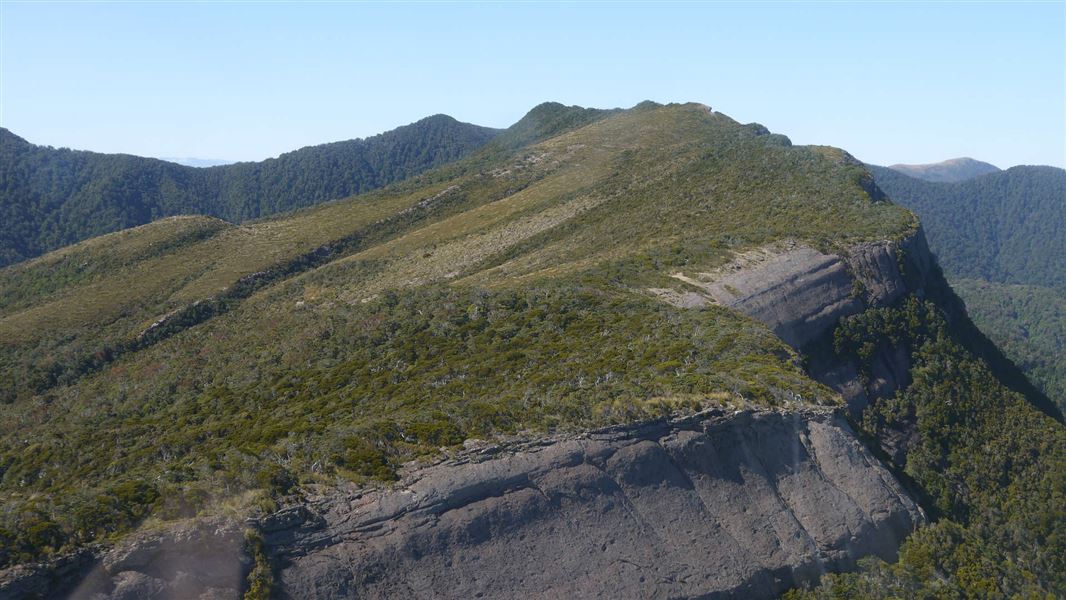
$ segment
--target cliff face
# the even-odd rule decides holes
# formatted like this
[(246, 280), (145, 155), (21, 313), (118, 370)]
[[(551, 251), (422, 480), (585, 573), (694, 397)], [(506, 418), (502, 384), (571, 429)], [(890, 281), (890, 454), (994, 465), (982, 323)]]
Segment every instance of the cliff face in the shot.
[[(681, 420), (469, 450), (435, 465), (411, 470), (393, 489), (334, 492), (285, 509), (253, 524), (276, 571), (278, 593), (284, 598), (669, 597), (770, 598), (798, 584), (814, 582), (823, 571), (852, 568), (859, 557), (872, 554), (891, 560), (901, 542), (925, 517), (885, 468), (858, 442), (840, 414), (825, 410), (786, 413), (766, 411), (729, 414), (716, 411)], [(237, 598), (252, 562), (235, 521), (209, 520), (178, 524), (161, 531), (137, 533), (94, 560), (81, 556), (78, 569), (0, 574), (0, 596), (10, 598), (40, 596), (94, 599), (141, 598)]]
[(777, 245), (745, 253), (732, 262), (710, 273), (700, 273), (693, 277), (678, 273), (672, 275), (696, 291), (681, 293), (665, 290), (652, 290), (665, 300), (681, 306), (696, 307), (709, 303), (721, 304), (739, 311), (765, 324), (786, 343), (810, 356), (810, 375), (841, 393), (853, 412), (859, 412), (874, 398), (887, 396), (909, 384), (909, 360), (904, 352), (884, 351), (876, 358), (869, 381), (861, 382), (855, 363), (816, 351), (814, 346), (831, 344), (828, 337), (841, 319), (873, 307), (887, 306), (909, 292), (921, 293), (933, 267), (933, 261), (921, 229), (903, 240), (857, 244), (840, 254), (828, 254), (804, 245)]
[(827, 412), (748, 412), (735, 415), (713, 414), (685, 420), (537, 442), (531, 446), (487, 449), (411, 473), (395, 490), (330, 496), (260, 522), (266, 545), (279, 569), (282, 596), (292, 598), (379, 597), (771, 597), (795, 585), (814, 581), (823, 571), (852, 568), (857, 558), (872, 553), (890, 560), (902, 539), (924, 520), (922, 514), (885, 469), (858, 443), (841, 416)]
[(252, 559), (248, 554), (241, 524), (225, 517), (176, 522), (161, 528), (142, 531), (128, 536), (115, 546), (106, 550), (100, 546), (86, 548), (48, 563), (22, 565), (0, 572), (0, 600), (38, 599), (101, 600), (140, 600), (150, 598), (166, 600), (236, 600), (241, 598)]

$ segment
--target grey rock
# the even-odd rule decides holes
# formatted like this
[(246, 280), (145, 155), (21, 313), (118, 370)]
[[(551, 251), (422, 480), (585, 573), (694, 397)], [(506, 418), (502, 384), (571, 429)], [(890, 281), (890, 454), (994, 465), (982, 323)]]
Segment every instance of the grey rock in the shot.
[(194, 520), (172, 525), (161, 531), (134, 533), (104, 556), (100, 564), (105, 572), (112, 575), (124, 571), (137, 571), (156, 576), (168, 582), (173, 587), (199, 593), (210, 587), (239, 589), (243, 584), (244, 567), (249, 561), (243, 555), (244, 535), (234, 521), (223, 519)]
[[(843, 254), (827, 254), (806, 246), (798, 245), (755, 252), (756, 257), (742, 256), (716, 274), (701, 274), (702, 279), (674, 276), (698, 288), (705, 297), (743, 313), (765, 324), (784, 341), (797, 350), (807, 349), (811, 344), (822, 343), (842, 319), (874, 307), (888, 306), (908, 293), (921, 294), (934, 264), (921, 229), (903, 240), (865, 243), (852, 246)], [(810, 369), (811, 376), (841, 393), (854, 413), (858, 413), (874, 398), (886, 398), (910, 384), (908, 355), (897, 348), (875, 356), (870, 382), (860, 381), (857, 362), (835, 358), (825, 363), (814, 361)], [(695, 302), (680, 303), (680, 293), (669, 294), (667, 290), (649, 290), (665, 301), (684, 307), (699, 307)]]
[(789, 345), (799, 348), (814, 340), (836, 325), (841, 317), (861, 312), (864, 308), (863, 302), (853, 294), (855, 286), (846, 264), (840, 256), (825, 254), (808, 247), (802, 246), (781, 253), (763, 262), (723, 276), (704, 287), (718, 303), (735, 309), (764, 323)]
[(841, 318), (861, 312), (870, 306), (887, 306), (911, 290), (901, 268), (901, 262), (913, 266), (915, 282), (923, 283), (930, 269), (930, 256), (921, 230), (901, 241), (884, 241), (854, 245), (843, 255), (829, 254), (801, 245), (773, 253), (767, 258), (752, 261), (740, 260), (735, 268), (706, 282), (687, 281), (698, 286), (718, 303), (733, 308), (766, 324), (784, 341), (798, 350), (832, 330)]
[(901, 540), (925, 518), (889, 473), (860, 445), (840, 415), (824, 412), (747, 412), (734, 415), (715, 413), (693, 419), (556, 439), (547, 444), (506, 449), (483, 461), (469, 455), (410, 473), (397, 488), (357, 494), (331, 494), (308, 505), (308, 521), (265, 535), (266, 548), (279, 568), (280, 595), (287, 598), (662, 597), (760, 598), (773, 596), (795, 585), (813, 581), (824, 571), (852, 568), (858, 558), (871, 553), (891, 560)]
[(243, 531), (238, 523), (223, 517), (175, 522), (156, 530), (142, 531), (130, 535), (108, 550), (96, 547), (33, 568), (0, 572), (0, 599), (47, 598), (68, 598), (75, 600), (159, 599), (172, 600), (240, 598), (251, 562), (246, 552)]
[(156, 598), (162, 596), (167, 587), (166, 582), (137, 571), (123, 571), (115, 575), (113, 579), (114, 585), (113, 591), (105, 597), (115, 600), (140, 600), (146, 598)]
[(47, 598), (62, 598), (69, 594), (85, 576), (95, 563), (97, 555), (100, 551), (99, 547), (95, 546), (80, 549), (74, 552), (57, 557), (51, 561), (18, 565), (0, 571), (0, 600), (13, 600)]

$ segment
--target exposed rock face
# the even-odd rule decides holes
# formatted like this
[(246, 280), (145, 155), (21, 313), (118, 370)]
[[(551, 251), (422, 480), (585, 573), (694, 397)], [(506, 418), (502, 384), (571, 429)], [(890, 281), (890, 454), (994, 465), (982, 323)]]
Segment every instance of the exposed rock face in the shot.
[(795, 348), (800, 348), (834, 326), (841, 317), (859, 312), (864, 308), (861, 299), (853, 293), (855, 286), (844, 261), (840, 256), (824, 254), (806, 246), (800, 246), (769, 257), (759, 262), (711, 280), (701, 286), (716, 302), (744, 313), (766, 324), (784, 341)]
[[(863, 448), (839, 413), (828, 410), (789, 412), (757, 411), (729, 414), (715, 410), (689, 418), (470, 450), (430, 467), (413, 468), (395, 489), (340, 491), (281, 510), (254, 524), (277, 571), (278, 594), (286, 598), (494, 598), (529, 597), (770, 598), (794, 586), (815, 581), (822, 572), (852, 568), (859, 557), (872, 554), (892, 560), (901, 541), (926, 518), (889, 472)], [(65, 598), (108, 600), (124, 598), (239, 599), (250, 564), (239, 524), (219, 518), (172, 524), (165, 529), (131, 535), (110, 550), (73, 556), (36, 571), (22, 566), (0, 574), (0, 598)]]
[(94, 565), (99, 548), (85, 548), (76, 552), (59, 557), (51, 562), (23, 564), (0, 571), (0, 600), (11, 600), (64, 598), (75, 588), (77, 584)]
[[(885, 306), (911, 291), (900, 267), (901, 256), (906, 256), (907, 265), (915, 270), (913, 281), (923, 281), (930, 268), (930, 257), (921, 231), (900, 242), (865, 243), (851, 247), (846, 255), (826, 254), (804, 245), (751, 251), (713, 273), (700, 273), (696, 279), (675, 273), (674, 277), (700, 289), (705, 299), (736, 309), (766, 324), (783, 340), (799, 350), (830, 331), (842, 317), (859, 313), (871, 306)], [(690, 292), (666, 300), (688, 307), (699, 306)], [(651, 290), (663, 296), (666, 290)]]
[[(739, 256), (736, 260), (712, 273), (700, 273), (694, 278), (678, 273), (673, 276), (695, 288), (697, 292), (660, 289), (649, 290), (664, 300), (678, 306), (690, 308), (713, 302), (735, 309), (767, 325), (784, 341), (799, 351), (826, 337), (842, 318), (860, 313), (868, 308), (888, 305), (910, 292), (920, 292), (932, 268), (932, 260), (922, 230), (903, 240), (858, 244), (842, 255), (824, 253), (803, 245), (759, 249)], [(884, 397), (909, 384), (909, 360), (905, 353), (892, 351), (876, 356), (871, 381), (864, 386), (859, 380), (856, 365), (835, 360), (829, 364), (812, 364), (811, 375), (842, 393), (853, 411), (859, 411), (867, 405), (871, 397)]]
[(128, 536), (108, 552), (99, 547), (84, 550), (49, 563), (18, 567), (0, 572), (0, 599), (7, 600), (68, 598), (72, 600), (133, 600), (150, 599), (173, 600), (240, 600), (251, 561), (246, 554), (242, 527), (230, 519), (193, 519), (172, 524), (161, 530), (139, 532)]
[(864, 554), (893, 558), (899, 543), (925, 518), (889, 473), (861, 446), (839, 415), (825, 412), (750, 412), (732, 416), (721, 414), (549, 441), (518, 448), (498, 449), (490, 458), (474, 453), (411, 473), (397, 489), (327, 497), (277, 514), (260, 524), (268, 550), (277, 564), (282, 596), (292, 598), (389, 597), (438, 598), (511, 597), (686, 597), (743, 598), (771, 597), (797, 584), (813, 581), (823, 571), (849, 568)]

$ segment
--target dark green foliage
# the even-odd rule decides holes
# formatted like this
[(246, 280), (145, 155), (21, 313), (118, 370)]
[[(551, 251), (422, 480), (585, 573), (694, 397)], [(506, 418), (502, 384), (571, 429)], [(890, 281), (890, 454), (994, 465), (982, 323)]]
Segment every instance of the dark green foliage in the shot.
[(978, 279), (1001, 283), (1035, 285), (1066, 290), (1066, 194), (1066, 170), (1052, 167), (1021, 166), (956, 183), (936, 183), (919, 180), (883, 167), (870, 166), (878, 185), (893, 200), (917, 213), (926, 231), (930, 246), (948, 277)]
[(951, 284), (965, 302), (967, 311), (976, 323), (1031, 379), (1043, 391), (1066, 413), (1066, 294), (1047, 287), (998, 284), (977, 280), (956, 280)]
[(1066, 318), (1066, 171), (1051, 167), (1016, 167), (955, 183), (934, 183), (913, 178), (888, 168), (870, 166), (879, 186), (895, 201), (914, 210), (922, 220), (931, 247), (980, 329), (1021, 368), (1028, 378), (1057, 404), (1061, 412), (1066, 410)]
[(497, 130), (461, 123), (440, 114), (377, 136), (304, 148), (265, 161), (199, 169), (154, 159), (34, 146), (5, 129), (0, 129), (0, 261), (0, 267), (91, 237), (146, 223), (167, 216), (183, 214), (212, 215), (235, 223), (369, 191), (465, 156), (496, 136)]
[(261, 535), (254, 530), (249, 529), (245, 534), (247, 551), (253, 560), (253, 566), (247, 577), (247, 586), (242, 600), (270, 600), (275, 581), (273, 568), (267, 556)]
[(851, 351), (883, 345), (903, 344), (911, 353), (913, 384), (894, 398), (872, 405), (865, 413), (863, 429), (877, 440), (899, 439), (899, 432), (909, 436), (901, 468), (920, 490), (938, 523), (913, 534), (901, 549), (898, 563), (891, 565), (869, 560), (858, 574), (828, 575), (814, 592), (792, 592), (792, 598), (969, 598), (1060, 597), (1066, 590), (1066, 428), (1036, 410), (1020, 395), (1005, 388), (982, 362), (962, 347), (936, 305), (910, 296), (897, 308), (872, 311), (845, 320), (836, 334), (840, 351)]
[(160, 495), (155, 486), (143, 480), (126, 480), (101, 486), (91, 491), (78, 490), (64, 500), (63, 513), (57, 513), (53, 504), (31, 499), (5, 511), (0, 529), (0, 560), (5, 564), (21, 562), (39, 557), (43, 549), (58, 548), (68, 544), (84, 543), (105, 535), (126, 530), (142, 521), (155, 507)]

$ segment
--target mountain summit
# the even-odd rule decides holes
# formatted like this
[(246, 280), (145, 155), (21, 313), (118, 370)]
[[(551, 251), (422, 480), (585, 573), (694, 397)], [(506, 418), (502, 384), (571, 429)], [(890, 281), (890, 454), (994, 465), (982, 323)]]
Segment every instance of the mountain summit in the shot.
[(966, 157), (962, 157), (929, 164), (895, 164), (888, 167), (899, 172), (922, 180), (934, 182), (960, 182), (986, 174), (1000, 171), (1000, 169), (991, 164)]

